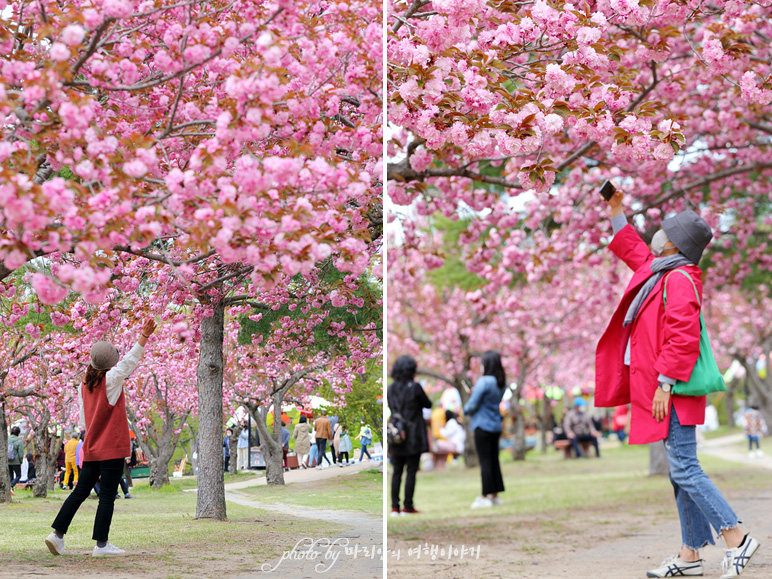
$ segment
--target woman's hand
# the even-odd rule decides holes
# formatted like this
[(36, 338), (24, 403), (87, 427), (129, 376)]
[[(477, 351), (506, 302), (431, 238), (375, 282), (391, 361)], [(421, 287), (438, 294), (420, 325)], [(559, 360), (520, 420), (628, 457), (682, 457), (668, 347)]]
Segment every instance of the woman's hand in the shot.
[(611, 218), (623, 214), (623, 202), (624, 192), (620, 189), (617, 188), (615, 192), (611, 198), (607, 202), (611, 209)]
[(665, 392), (657, 386), (652, 405), (652, 417), (658, 422), (660, 422), (666, 418), (668, 414), (670, 406), (670, 394)]
[(142, 328), (140, 337), (138, 339), (138, 343), (143, 347), (145, 346), (149, 337), (153, 334), (157, 327), (155, 321), (151, 318), (145, 321)]

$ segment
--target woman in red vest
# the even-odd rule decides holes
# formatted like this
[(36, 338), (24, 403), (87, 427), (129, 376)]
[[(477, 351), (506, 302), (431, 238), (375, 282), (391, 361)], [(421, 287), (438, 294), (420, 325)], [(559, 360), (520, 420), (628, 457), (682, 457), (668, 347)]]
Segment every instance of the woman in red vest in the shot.
[(63, 538), (79, 507), (88, 496), (101, 474), (100, 491), (92, 538), (97, 542), (91, 555), (96, 557), (125, 555), (124, 551), (107, 542), (119, 483), (123, 471), (124, 459), (132, 453), (123, 388), (124, 381), (137, 367), (147, 341), (156, 329), (154, 320), (146, 320), (137, 342), (119, 362), (119, 351), (109, 342), (97, 342), (91, 348), (90, 361), (83, 384), (79, 387), (80, 426), (86, 433), (82, 448), (83, 464), (77, 485), (62, 506), (52, 526), (54, 530), (44, 541), (53, 555), (61, 555), (65, 552)]

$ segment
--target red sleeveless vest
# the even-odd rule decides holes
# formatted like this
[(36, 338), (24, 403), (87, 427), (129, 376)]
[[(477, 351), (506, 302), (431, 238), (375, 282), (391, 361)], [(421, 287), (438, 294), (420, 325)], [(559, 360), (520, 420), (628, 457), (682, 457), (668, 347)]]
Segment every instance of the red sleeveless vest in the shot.
[(81, 387), (86, 427), (86, 432), (82, 449), (84, 461), (100, 461), (119, 458), (127, 458), (131, 453), (131, 445), (125, 405), (125, 395), (122, 391), (115, 406), (110, 406), (107, 399), (106, 388), (106, 381), (104, 377), (99, 384), (90, 393), (83, 383)]

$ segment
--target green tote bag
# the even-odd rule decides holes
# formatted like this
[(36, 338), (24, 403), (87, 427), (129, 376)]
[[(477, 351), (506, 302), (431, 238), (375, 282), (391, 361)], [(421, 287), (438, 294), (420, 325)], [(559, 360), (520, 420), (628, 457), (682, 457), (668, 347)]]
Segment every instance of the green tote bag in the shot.
[[(701, 327), (700, 338), (700, 353), (688, 381), (677, 381), (672, 388), (672, 394), (688, 396), (703, 396), (713, 392), (721, 392), (727, 390), (723, 377), (718, 368), (714, 357), (701, 311), (700, 312), (700, 323)], [(675, 272), (679, 272), (685, 275), (692, 283), (699, 303), (699, 296), (696, 286), (688, 273), (680, 269), (675, 269), (668, 277)], [(666, 277), (664, 287), (664, 301), (666, 307), (667, 290)]]

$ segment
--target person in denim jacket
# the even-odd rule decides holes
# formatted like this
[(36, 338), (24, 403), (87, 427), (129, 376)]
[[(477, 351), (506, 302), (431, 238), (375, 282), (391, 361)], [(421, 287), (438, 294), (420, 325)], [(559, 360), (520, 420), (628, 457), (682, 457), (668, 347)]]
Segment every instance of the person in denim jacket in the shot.
[(497, 495), (505, 490), (499, 462), (499, 442), (502, 430), (502, 421), (499, 407), (506, 385), (506, 379), (499, 352), (487, 351), (482, 355), (483, 375), (477, 382), (469, 399), (464, 407), (464, 413), (471, 418), (470, 427), (474, 434), (475, 444), (481, 468), (482, 488), (482, 495), (477, 497), (470, 507), (474, 509), (501, 505), (503, 500)]

